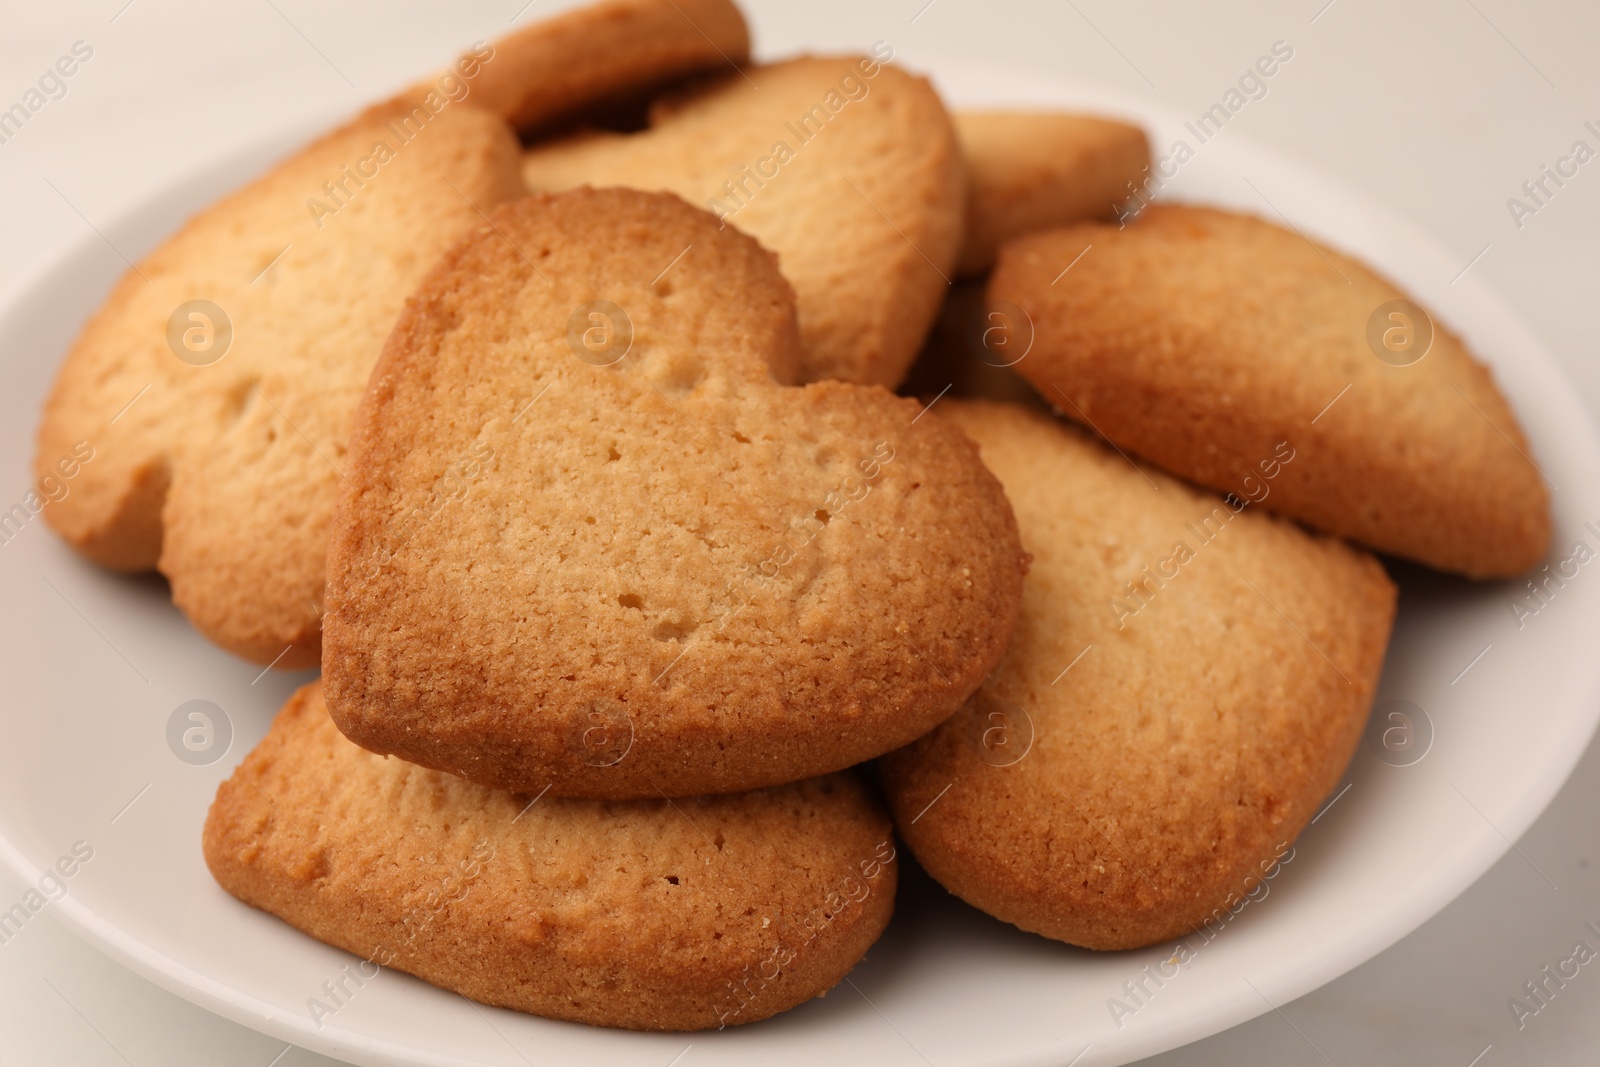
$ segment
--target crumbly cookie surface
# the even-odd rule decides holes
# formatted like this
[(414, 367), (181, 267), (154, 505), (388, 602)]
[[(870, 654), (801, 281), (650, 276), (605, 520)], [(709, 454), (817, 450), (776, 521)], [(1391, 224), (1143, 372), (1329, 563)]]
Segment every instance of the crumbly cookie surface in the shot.
[(228, 893), (362, 959), (351, 971), (368, 981), (389, 966), (487, 1004), (598, 1025), (655, 1030), (711, 1029), (765, 1018), (825, 992), (850, 970), (882, 932), (892, 912), (897, 870), (888, 818), (854, 774), (840, 774), (736, 796), (624, 802), (578, 801), (503, 793), (365, 751), (347, 741), (329, 720), (318, 683), (294, 694), (261, 744), (220, 788), (203, 831), (207, 865)]
[(1154, 204), (1126, 226), (1083, 225), (1024, 237), (1004, 247), (989, 287), (990, 299), (1019, 307), (1032, 332), (1032, 350), (1016, 367), (1057, 409), (1167, 470), (1222, 492), (1239, 491), (1241, 478), (1282, 439), (1302, 457), (1280, 477), (1264, 507), (1389, 553), (1476, 578), (1507, 577), (1528, 569), (1544, 555), (1551, 534), (1547, 491), (1524, 434), (1489, 372), (1451, 331), (1358, 261), (1264, 220), (1214, 209)]
[(1085, 114), (1045, 111), (976, 111), (956, 111), (953, 116), (968, 174), (968, 202), (966, 232), (958, 268), (963, 275), (976, 275), (991, 268), (1000, 244), (1026, 233), (1086, 220), (1112, 217), (1145, 179), (1151, 156), (1144, 131), (1135, 125)]
[(358, 744), (496, 786), (574, 796), (645, 797), (739, 791), (843, 768), (911, 741), (954, 711), (998, 661), (1015, 618), (1024, 564), (1009, 503), (962, 433), (881, 389), (828, 382), (790, 388), (800, 353), (791, 292), (768, 253), (749, 237), (669, 194), (583, 189), (508, 204), (443, 259), (402, 314), (361, 406), (330, 552), (325, 681), (334, 720)]
[[(1133, 948), (1191, 932), (1253, 891), (1335, 786), (1360, 737), (1377, 683), (1395, 608), (1395, 589), (1374, 557), (1247, 506), (1240, 508), (1130, 461), (1047, 415), (1012, 405), (946, 399), (939, 413), (970, 433), (1012, 498), (1032, 561), (1021, 618), (1004, 661), (965, 707), (929, 735), (879, 762), (887, 796), (903, 839), (932, 876), (973, 905), (1026, 930), (1095, 949)], [(1255, 472), (1260, 484), (1273, 486), (1301, 459), (1286, 452)]]
[(523, 173), (531, 189), (553, 191), (584, 185), (621, 185), (674, 192), (751, 235), (778, 254), (781, 268), (796, 290), (802, 339), (801, 380), (834, 379), (893, 387), (905, 372), (936, 315), (954, 268), (962, 234), (966, 178), (951, 120), (929, 83), (871, 56), (806, 57), (749, 68), (656, 104), (650, 129), (636, 134), (596, 133), (535, 147), (527, 155)]
[(37, 439), (36, 475), (42, 479), (83, 440), (94, 450), (65, 497), (45, 512), (52, 525), (72, 546), (103, 565), (127, 571), (158, 569), (170, 579), (173, 599), (205, 636), (245, 658), (286, 668), (314, 665), (319, 658), (324, 562), (333, 495), (347, 465), (345, 450), (351, 416), (380, 348), (409, 292), (437, 257), (495, 205), (521, 194), (517, 143), (502, 120), (464, 104), (443, 104), (438, 111), (395, 103), (376, 107), (288, 159), (247, 187), (199, 214), (121, 280), (69, 351), (45, 408)]

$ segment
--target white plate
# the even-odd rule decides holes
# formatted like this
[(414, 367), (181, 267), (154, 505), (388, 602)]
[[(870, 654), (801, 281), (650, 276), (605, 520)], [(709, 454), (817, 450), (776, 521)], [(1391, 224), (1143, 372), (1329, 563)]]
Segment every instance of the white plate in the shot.
[[(0, 857), (29, 885), (80, 842), (94, 851), (48, 909), (147, 978), (226, 1017), (320, 1052), (366, 1064), (668, 1064), (713, 1064), (854, 1062), (1019, 1065), (1118, 1064), (1189, 1042), (1279, 1006), (1367, 960), (1441, 909), (1504, 853), (1553, 796), (1588, 741), (1600, 709), (1600, 662), (1592, 648), (1600, 611), (1600, 565), (1585, 566), (1521, 626), (1511, 606), (1523, 583), (1477, 586), (1405, 569), (1400, 615), (1379, 697), (1420, 707), (1431, 741), (1418, 761), (1402, 766), (1362, 748), (1335, 803), (1306, 832), (1263, 898), (1246, 906), (1172, 978), (1133, 1001), (1123, 989), (1173, 948), (1100, 956), (1022, 934), (959, 904), (912, 870), (887, 937), (835, 993), (768, 1022), (715, 1034), (646, 1035), (599, 1030), (482, 1008), (399, 973), (384, 972), (318, 1025), (306, 1003), (354, 960), (234, 901), (213, 884), (200, 857), (199, 830), (216, 785), (260, 738), (281, 701), (306, 675), (267, 675), (208, 646), (170, 606), (160, 580), (118, 578), (79, 561), (35, 518), (0, 549), (0, 637), (6, 660), (0, 739)], [(1569, 385), (1530, 330), (1437, 243), (1368, 201), (1247, 143), (1232, 130), (1199, 147), (1178, 121), (1080, 86), (924, 56), (949, 98), (966, 103), (1066, 104), (1138, 116), (1150, 126), (1159, 156), (1179, 137), (1199, 148), (1165, 192), (1289, 218), (1302, 229), (1364, 256), (1409, 287), (1491, 362), (1530, 435), (1535, 455), (1553, 485), (1558, 560), (1579, 541), (1600, 552), (1600, 446)], [(93, 233), (7, 300), (0, 324), (5, 389), (0, 392), (0, 512), (23, 497), (38, 406), (69, 340), (125, 266), (114, 248), (141, 255), (194, 211), (315, 131), (305, 130), (207, 168), (104, 229), (108, 241)], [(168, 719), (188, 700), (209, 700), (224, 709), (234, 736), (224, 756), (207, 766), (181, 762), (167, 744)], [(1113, 1018), (1111, 997), (1138, 1011)]]

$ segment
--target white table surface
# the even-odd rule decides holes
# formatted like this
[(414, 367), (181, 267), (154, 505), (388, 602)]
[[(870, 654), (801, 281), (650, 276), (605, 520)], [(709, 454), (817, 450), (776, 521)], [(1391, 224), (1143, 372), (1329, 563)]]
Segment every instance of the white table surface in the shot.
[[(1227, 136), (1246, 136), (1328, 171), (1422, 223), (1514, 304), (1555, 351), (1593, 411), (1600, 411), (1600, 361), (1594, 357), (1600, 225), (1600, 161), (1584, 168), (1518, 228), (1506, 201), (1579, 138), (1600, 145), (1582, 123), (1600, 120), (1600, 7), (1575, 0), (1415, 0), (1403, 6), (1378, 0), (1238, 1), (1221, 14), (1154, 2), (947, 0), (747, 2), (759, 54), (864, 48), (882, 37), (913, 67), (919, 55), (962, 55), (1068, 74), (1189, 113), (1209, 107), (1275, 39), (1292, 43), (1296, 60), (1228, 127)], [(0, 0), (0, 107), (7, 107), (79, 39), (94, 55), (0, 155), (0, 297), (87, 228), (233, 145), (339, 104), (354, 109), (430, 69), (461, 45), (571, 5), (558, 0), (472, 2), (281, 0), (62, 0), (46, 4)], [(1587, 967), (1519, 1030), (1506, 1004), (1529, 978), (1570, 952), (1572, 913), (1600, 922), (1600, 746), (1592, 746), (1551, 808), (1500, 863), (1445, 911), (1377, 959), (1277, 1012), (1150, 1061), (1163, 1067), (1235, 1064), (1577, 1065), (1600, 1062), (1600, 974)], [(300, 1067), (331, 1062), (215, 1017), (131, 974), (58, 925), (47, 912), (0, 948), (0, 1064), (227, 1064)], [(0, 873), (0, 900), (17, 900), (24, 888)], [(1538, 730), (1538, 707), (1506, 708)]]

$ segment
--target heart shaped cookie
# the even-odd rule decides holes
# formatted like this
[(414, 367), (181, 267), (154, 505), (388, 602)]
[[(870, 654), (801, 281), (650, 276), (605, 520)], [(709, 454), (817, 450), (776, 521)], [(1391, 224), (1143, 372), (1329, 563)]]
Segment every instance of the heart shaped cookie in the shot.
[(45, 512), (52, 525), (72, 546), (105, 566), (133, 572), (157, 568), (170, 579), (173, 599), (202, 633), (226, 649), (259, 663), (299, 669), (319, 662), (326, 540), (335, 486), (342, 477), (349, 422), (369, 372), (404, 300), (439, 255), (495, 205), (523, 194), (517, 144), (500, 115), (534, 123), (667, 78), (741, 59), (749, 43), (741, 16), (728, 0), (612, 0), (527, 27), (464, 55), (446, 70), (322, 138), (196, 217), (126, 275), (77, 340), (60, 372), (39, 427), (35, 469), (42, 496), (57, 497), (61, 471), (74, 469), (70, 492)]
[(341, 736), (329, 720), (319, 684), (313, 683), (293, 694), (260, 744), (219, 788), (203, 831), (206, 865), (233, 896), (356, 956), (328, 988), (314, 990), (305, 1009), (318, 1025), (364, 983), (392, 967), (487, 1004), (597, 1025), (649, 1030), (701, 1030), (754, 1022), (824, 993), (848, 973), (885, 928), (893, 908), (898, 866), (888, 818), (863, 782), (850, 772), (727, 797), (602, 802), (516, 795), (364, 752)]
[(783, 274), (795, 288), (803, 343), (801, 378), (806, 381), (833, 379), (893, 387), (904, 376), (937, 312), (956, 261), (962, 235), (966, 175), (949, 116), (929, 83), (886, 64), (892, 50), (885, 46), (866, 57), (808, 57), (743, 70), (656, 105), (649, 130), (634, 134), (591, 134), (532, 148), (523, 171), (530, 189), (554, 191), (585, 185), (618, 185), (675, 192), (754, 236), (778, 254)]
[(583, 189), (506, 205), (441, 261), (401, 314), (359, 411), (330, 552), (324, 675), (329, 707), (340, 728), (360, 745), (495, 786), (573, 796), (630, 797), (726, 792), (788, 781), (848, 766), (912, 740), (955, 711), (999, 659), (1014, 620), (1024, 564), (1009, 503), (963, 434), (884, 389), (828, 382), (793, 388), (800, 347), (791, 289), (755, 240), (669, 194)]
[[(1257, 510), (1241, 497), (1221, 498), (1141, 466), (1049, 415), (1008, 404), (947, 400), (946, 417), (973, 436), (1016, 503), (1025, 546), (1035, 554), (1014, 639), (1003, 661), (969, 703), (932, 733), (879, 762), (898, 831), (926, 870), (953, 893), (1000, 919), (1048, 937), (1095, 949), (1127, 949), (1181, 936), (1203, 945), (1244, 898), (1259, 899), (1298, 835), (1336, 786), (1362, 732), (1378, 683), (1395, 607), (1395, 588), (1373, 556)], [(1278, 476), (1302, 460), (1291, 451), (1277, 461)]]
[(41, 483), (80, 441), (93, 453), (74, 478), (70, 493), (45, 512), (52, 526), (74, 547), (99, 563), (127, 572), (157, 568), (170, 579), (173, 600), (207, 638), (248, 659), (287, 668), (315, 665), (319, 659), (325, 554), (335, 488), (344, 475), (349, 422), (373, 364), (407, 294), (441, 253), (483, 217), (479, 212), (521, 194), (516, 140), (501, 119), (464, 105), (442, 104), (438, 113), (395, 103), (373, 109), (195, 217), (123, 278), (76, 341), (56, 379), (38, 432), (36, 467)]

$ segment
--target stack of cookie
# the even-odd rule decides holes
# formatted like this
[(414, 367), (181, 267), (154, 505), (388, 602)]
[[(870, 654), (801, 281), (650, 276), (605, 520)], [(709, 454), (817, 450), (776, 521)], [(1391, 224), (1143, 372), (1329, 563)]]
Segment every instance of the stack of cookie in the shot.
[[(1549, 534), (1546, 497), (1510, 409), (1459, 340), (1362, 265), (1269, 224), (1223, 212), (1162, 206), (1106, 223), (1149, 160), (1139, 129), (1087, 116), (972, 113), (952, 118), (928, 83), (891, 65), (892, 51), (751, 65), (744, 19), (726, 0), (612, 0), (476, 47), (444, 72), (358, 117), (194, 219), (122, 282), (68, 355), (40, 426), (40, 466), (87, 436), (100, 458), (49, 516), (64, 539), (107, 567), (161, 571), (197, 629), (240, 656), (282, 667), (323, 666), (219, 791), (204, 830), (206, 861), (224, 889), (315, 937), (486, 1003), (601, 1025), (688, 1030), (755, 1021), (826, 992), (866, 953), (892, 914), (898, 833), (932, 875), (964, 900), (1022, 928), (1095, 949), (1133, 948), (1190, 931), (1262, 876), (1343, 772), (1372, 702), (1396, 599), (1373, 548), (1477, 578), (1517, 573), (1541, 557)], [(975, 348), (950, 341), (950, 279), (993, 269)], [(1368, 345), (1375, 309), (1401, 316), (1412, 332)], [(934, 383), (923, 401), (888, 390)], [(146, 382), (144, 403), (110, 418)]]

